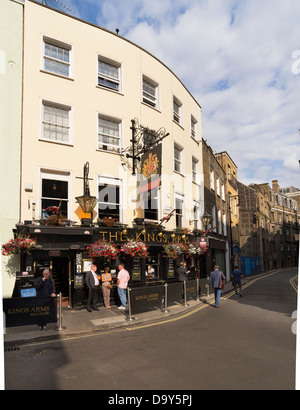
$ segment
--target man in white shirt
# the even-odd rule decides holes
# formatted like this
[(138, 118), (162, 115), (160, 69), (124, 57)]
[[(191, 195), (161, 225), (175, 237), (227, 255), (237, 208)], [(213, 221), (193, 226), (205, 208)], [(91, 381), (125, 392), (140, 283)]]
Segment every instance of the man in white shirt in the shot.
[(121, 302), (121, 306), (118, 308), (121, 310), (125, 310), (127, 298), (126, 297), (126, 291), (130, 277), (128, 271), (124, 269), (124, 264), (119, 264), (119, 271), (117, 279), (117, 286), (119, 297)]
[(92, 310), (99, 310), (97, 306), (98, 299), (99, 297), (99, 293), (100, 289), (98, 277), (96, 273), (97, 269), (97, 265), (93, 264), (91, 266), (91, 271), (87, 272), (85, 276), (85, 281), (88, 288), (88, 295), (87, 310), (92, 313)]

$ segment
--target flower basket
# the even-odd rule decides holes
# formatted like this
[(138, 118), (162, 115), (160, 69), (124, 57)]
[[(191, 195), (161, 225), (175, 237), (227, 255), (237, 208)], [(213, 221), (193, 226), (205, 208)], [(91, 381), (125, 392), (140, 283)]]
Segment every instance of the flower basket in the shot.
[(104, 217), (100, 220), (100, 224), (101, 223), (105, 226), (110, 227), (115, 226), (118, 222), (118, 220), (114, 218), (110, 217)]
[(170, 243), (163, 245), (163, 250), (166, 255), (166, 257), (174, 259), (183, 254), (186, 250), (186, 245), (177, 243)]
[(61, 215), (55, 214), (54, 214), (49, 217), (48, 217), (46, 221), (46, 225), (63, 226), (67, 225), (66, 224), (66, 217)]
[(88, 255), (90, 258), (103, 257), (111, 259), (115, 259), (117, 256), (119, 251), (118, 250), (113, 244), (105, 241), (98, 241), (86, 247), (87, 252), (88, 250)]
[(148, 255), (148, 249), (145, 243), (141, 241), (138, 242), (133, 240), (129, 240), (121, 247), (120, 252), (121, 252), (132, 257), (136, 256), (143, 257), (147, 257)]
[(197, 243), (192, 243), (188, 245), (186, 249), (186, 253), (191, 257), (195, 255), (199, 255), (203, 254), (207, 251), (207, 247), (205, 246), (201, 246)]
[(17, 254), (29, 254), (34, 247), (36, 246), (37, 242), (37, 240), (29, 237), (29, 235), (25, 236), (20, 235), (15, 238), (16, 239), (12, 239), (7, 243), (2, 245), (2, 255), (7, 256)]

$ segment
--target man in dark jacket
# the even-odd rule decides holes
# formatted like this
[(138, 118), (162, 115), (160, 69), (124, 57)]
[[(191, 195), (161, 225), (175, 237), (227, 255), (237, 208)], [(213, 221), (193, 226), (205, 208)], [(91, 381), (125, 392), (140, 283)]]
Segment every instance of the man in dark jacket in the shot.
[(226, 278), (223, 272), (219, 270), (219, 266), (215, 265), (214, 269), (216, 270), (212, 271), (206, 285), (204, 285), (208, 288), (210, 282), (212, 281), (213, 289), (214, 287), (215, 300), (215, 304), (216, 308), (219, 308), (219, 306), (222, 290), (221, 283), (225, 283)]
[[(55, 285), (53, 279), (51, 278), (49, 269), (44, 269), (43, 274), (43, 276), (38, 278), (35, 282), (35, 286), (37, 291), (37, 297), (56, 297)], [(39, 329), (41, 330), (45, 330), (46, 332), (46, 323), (45, 318), (41, 317), (41, 319), (39, 323)]]
[(99, 280), (97, 274), (96, 275), (97, 267), (94, 263), (91, 266), (91, 271), (87, 272), (85, 275), (85, 282), (88, 288), (88, 297), (87, 308), (88, 312), (92, 312), (92, 310), (100, 310), (97, 306), (99, 295), (100, 288), (99, 284)]

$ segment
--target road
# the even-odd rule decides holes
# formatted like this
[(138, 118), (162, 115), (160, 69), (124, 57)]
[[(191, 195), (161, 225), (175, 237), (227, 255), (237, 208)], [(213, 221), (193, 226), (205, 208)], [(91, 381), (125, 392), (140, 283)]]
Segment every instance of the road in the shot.
[(220, 309), (216, 309), (212, 304), (203, 304), (200, 308), (180, 318), (165, 319), (163, 323), (158, 323), (130, 328), (105, 331), (83, 337), (22, 346), (19, 350), (5, 352), (5, 389), (58, 390), (85, 389), (98, 390), (218, 390), (295, 390), (295, 378), (296, 337), (292, 330), (293, 321), (292, 314), (297, 308), (297, 292), (296, 269), (287, 269), (250, 282), (244, 288), (243, 297), (237, 298), (231, 294), (221, 299)]

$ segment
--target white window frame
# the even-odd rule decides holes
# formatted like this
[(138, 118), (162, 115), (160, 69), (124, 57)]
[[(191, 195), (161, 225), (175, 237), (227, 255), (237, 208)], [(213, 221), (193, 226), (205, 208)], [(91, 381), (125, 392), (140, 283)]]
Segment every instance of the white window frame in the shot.
[(211, 190), (215, 191), (215, 178), (214, 174), (215, 174), (213, 169), (211, 167), (210, 172), (210, 186)]
[[(175, 143), (174, 144), (174, 156), (173, 154), (174, 159), (173, 168), (174, 166), (174, 171), (180, 173), (180, 174), (184, 173), (184, 163), (183, 159), (184, 159), (183, 153), (184, 151), (182, 147), (179, 144)], [(176, 149), (179, 153), (179, 158), (176, 158), (175, 151)], [(179, 164), (179, 170), (177, 169), (176, 168), (175, 164)]]
[(195, 183), (199, 185), (199, 160), (193, 156), (192, 157), (192, 181)]
[[(148, 77), (144, 75), (142, 75), (142, 102), (147, 105), (158, 110), (159, 108), (159, 84)], [(151, 89), (152, 86), (154, 91), (154, 95), (151, 94), (144, 90), (144, 86), (145, 82)]]
[[(123, 131), (122, 120), (115, 118), (99, 113), (97, 113), (97, 150), (103, 151), (109, 153), (115, 153), (119, 154), (121, 151), (123, 144), (123, 136), (122, 138)], [(99, 123), (100, 119), (118, 124), (119, 128), (119, 133), (118, 137), (114, 136), (110, 136), (109, 134), (106, 135), (107, 137), (118, 138), (119, 142), (118, 149), (116, 150), (105, 149), (100, 147), (99, 136), (100, 135), (99, 130)], [(108, 143), (102, 143), (102, 145), (106, 145), (112, 147), (116, 147), (118, 146)]]
[[(174, 196), (174, 200), (175, 218), (176, 228), (184, 228), (185, 226), (185, 221), (186, 223), (185, 216), (184, 196), (181, 194), (175, 192)], [(176, 219), (176, 214), (177, 216), (176, 209), (177, 209), (176, 205), (176, 201), (180, 201), (182, 206), (181, 211), (181, 225), (183, 226), (177, 226)]]
[[(67, 78), (72, 78), (73, 74), (73, 45), (49, 37), (44, 35), (42, 37), (42, 60), (41, 64), (42, 70), (48, 73), (62, 77)], [(55, 47), (64, 51), (67, 51), (69, 56), (68, 61), (57, 57), (46, 55), (46, 44), (52, 47)], [(46, 68), (46, 60), (51, 62), (51, 63), (60, 65), (68, 68), (68, 75)]]
[(192, 114), (191, 116), (191, 136), (194, 140), (198, 141), (199, 137), (198, 139), (198, 122)]
[[(97, 86), (104, 89), (118, 93), (122, 93), (122, 64), (116, 61), (110, 59), (101, 55), (97, 55)], [(100, 72), (99, 69), (99, 62), (101, 62), (117, 69), (118, 77), (119, 78), (115, 78), (115, 77), (105, 73)], [(104, 82), (104, 84), (99, 83), (99, 79), (102, 79)], [(116, 87), (111, 86), (110, 87), (109, 82), (116, 85)], [(105, 84), (105, 81), (107, 81), (107, 84)]]
[(54, 169), (43, 168), (39, 168), (39, 179), (38, 198), (39, 198), (38, 202), (37, 211), (39, 216), (42, 217), (42, 204), (41, 206), (42, 200), (42, 180), (45, 179), (55, 179), (55, 180), (68, 182), (68, 189), (67, 212), (67, 219), (71, 219), (72, 211), (72, 185), (71, 187), (72, 180), (72, 176), (71, 171), (66, 171)]
[[(97, 215), (99, 215), (99, 207), (100, 203), (99, 196), (99, 185), (102, 184), (107, 184), (111, 186), (114, 186), (119, 187), (119, 222), (123, 224), (124, 217), (123, 212), (124, 214), (123, 197), (123, 180), (115, 177), (111, 176), (98, 175), (97, 182)], [(112, 201), (111, 204), (113, 204)]]
[[(40, 132), (40, 140), (46, 141), (48, 142), (66, 145), (73, 145), (73, 111), (72, 106), (65, 104), (44, 99), (41, 99), (41, 114), (40, 125), (41, 123)], [(51, 120), (46, 120), (44, 115), (46, 106), (58, 109), (68, 111), (68, 124), (62, 124), (50, 121)], [(61, 127), (64, 129), (68, 129), (68, 141), (64, 141), (52, 139), (44, 136), (44, 124), (47, 124), (57, 127)]]
[(183, 107), (181, 102), (177, 97), (173, 96), (173, 121), (178, 124), (178, 125), (183, 126)]

